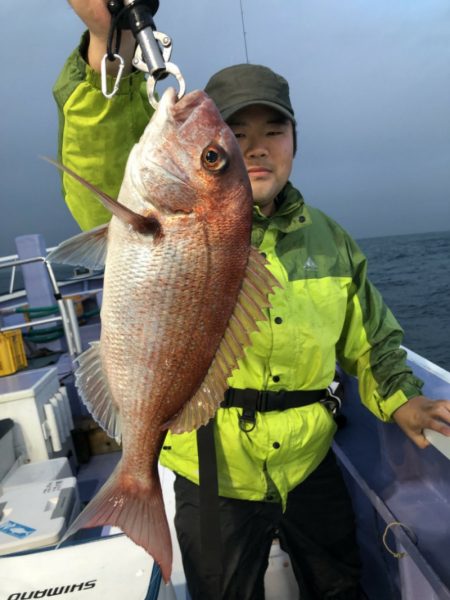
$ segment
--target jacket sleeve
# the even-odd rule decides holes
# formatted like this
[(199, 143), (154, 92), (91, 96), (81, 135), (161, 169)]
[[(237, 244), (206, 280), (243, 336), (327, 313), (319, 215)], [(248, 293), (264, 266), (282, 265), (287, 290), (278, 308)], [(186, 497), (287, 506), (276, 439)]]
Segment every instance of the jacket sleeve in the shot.
[[(76, 172), (82, 177), (112, 197), (117, 198), (122, 180), (127, 158), (132, 147), (138, 140), (150, 118), (153, 110), (148, 102), (143, 74), (136, 72), (123, 78), (117, 94), (109, 100), (102, 95), (100, 75), (91, 69), (84, 59), (88, 43), (88, 33), (85, 33), (78, 48), (69, 57), (53, 88), (53, 93), (58, 107), (59, 129), (58, 160)], [(64, 198), (73, 216), (83, 230), (90, 229), (109, 220), (110, 214), (92, 193), (64, 172), (62, 178), (62, 190)], [(108, 90), (112, 89), (113, 78), (108, 76)]]
[(421, 394), (423, 384), (406, 364), (406, 352), (401, 347), (404, 332), (390, 310), (386, 305), (377, 289), (372, 285), (367, 276), (367, 260), (357, 245), (351, 238), (347, 237), (346, 248), (352, 267), (353, 276), (349, 294), (345, 322), (342, 334), (337, 346), (338, 363), (350, 374), (358, 377), (360, 395), (363, 402), (377, 417), (385, 421), (389, 421), (394, 411), (412, 397)]

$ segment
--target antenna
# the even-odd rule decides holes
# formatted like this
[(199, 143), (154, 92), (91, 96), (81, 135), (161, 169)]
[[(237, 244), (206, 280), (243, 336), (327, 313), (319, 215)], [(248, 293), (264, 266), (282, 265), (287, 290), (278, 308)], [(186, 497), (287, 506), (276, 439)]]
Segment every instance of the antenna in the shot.
[(245, 25), (243, 7), (243, 2), (244, 1), (240, 0), (241, 20), (243, 36), (244, 42), (245, 54), (247, 65), (249, 62), (248, 53), (246, 36)]

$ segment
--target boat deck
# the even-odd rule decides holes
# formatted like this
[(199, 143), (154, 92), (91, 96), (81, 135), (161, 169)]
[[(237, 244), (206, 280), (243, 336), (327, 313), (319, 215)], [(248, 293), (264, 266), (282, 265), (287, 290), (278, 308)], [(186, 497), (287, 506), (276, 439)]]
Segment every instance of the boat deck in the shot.
[[(355, 379), (344, 378), (346, 397), (343, 405), (348, 425), (336, 434), (335, 447), (351, 493), (356, 515), (363, 563), (363, 583), (369, 600), (450, 600), (450, 533), (448, 524), (450, 520), (450, 439), (429, 431), (424, 432), (433, 445), (423, 451), (414, 446), (395, 425), (378, 422), (361, 404)], [(148, 583), (155, 572), (152, 559), (124, 535), (108, 535), (109, 527), (79, 532), (56, 552), (46, 549), (0, 558), (0, 598), (34, 597), (32, 591), (48, 589), (55, 595), (70, 593), (72, 598), (83, 597), (88, 588), (93, 599), (130, 597), (134, 600), (187, 600), (184, 575), (173, 525), (174, 508), (173, 474), (162, 468), (160, 472), (174, 547), (174, 568), (171, 589), (162, 587), (159, 596), (154, 594), (155, 586)], [(68, 430), (59, 450), (54, 449), (43, 407), (53, 400), (60, 384), (67, 393), (71, 412), (75, 420), (88, 416), (88, 412), (78, 399), (73, 378), (73, 351), (70, 357), (64, 344), (57, 341), (52, 356), (36, 356), (32, 365), (34, 369), (54, 368), (54, 386), (38, 403), (41, 420), (27, 438), (34, 440), (27, 452), (36, 451), (36, 460), (75, 455)], [(72, 459), (81, 503), (86, 504), (106, 480), (120, 458), (120, 451), (92, 454), (87, 462)], [(266, 600), (297, 600), (298, 595), (286, 555), (274, 544), (266, 580)], [(410, 363), (417, 375), (425, 381), (424, 393), (432, 398), (450, 398), (450, 373), (408, 350)], [(66, 291), (101, 295), (101, 282), (93, 279), (86, 284), (80, 281), (67, 286)], [(83, 349), (99, 336), (99, 323), (90, 321), (80, 327)], [(24, 430), (31, 427), (32, 410), (23, 408), (16, 414)], [(12, 327), (25, 318), (9, 312), (10, 304), (5, 304), (4, 325)], [(42, 285), (41, 265), (27, 265), (28, 271), (37, 270), (31, 288)], [(48, 290), (43, 290), (37, 306), (49, 304)], [(66, 334), (76, 336), (76, 320), (67, 324)], [(24, 301), (10, 294), (11, 306)], [(0, 418), (17, 418), (8, 409)], [(24, 450), (27, 442), (24, 435), (17, 444)], [(44, 389), (32, 389), (32, 395), (39, 396)], [(7, 385), (5, 395), (12, 390)], [(0, 380), (4, 385), (8, 377)], [(58, 428), (55, 421), (54, 434)]]

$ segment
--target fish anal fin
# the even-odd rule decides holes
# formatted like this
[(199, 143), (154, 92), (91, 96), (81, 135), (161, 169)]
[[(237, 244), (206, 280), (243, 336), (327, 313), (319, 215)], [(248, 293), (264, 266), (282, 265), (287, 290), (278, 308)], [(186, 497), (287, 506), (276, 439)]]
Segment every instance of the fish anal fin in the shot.
[(266, 269), (267, 261), (252, 247), (243, 283), (237, 300), (236, 305), (218, 349), (205, 378), (192, 398), (183, 408), (166, 426), (174, 433), (182, 433), (194, 430), (208, 422), (214, 415), (224, 398), (224, 394), (228, 386), (227, 379), (238, 365), (238, 361), (244, 356), (245, 348), (251, 343), (250, 338), (251, 333), (258, 330), (258, 322), (267, 319), (265, 309), (270, 308), (270, 302), (268, 297), (273, 291), (275, 287), (281, 287), (280, 282)]
[(75, 372), (75, 383), (81, 398), (94, 419), (106, 432), (111, 437), (120, 443), (121, 439), (121, 421), (119, 409), (114, 402), (102, 364), (100, 352), (100, 342), (93, 342), (88, 349), (77, 358), (78, 366)]

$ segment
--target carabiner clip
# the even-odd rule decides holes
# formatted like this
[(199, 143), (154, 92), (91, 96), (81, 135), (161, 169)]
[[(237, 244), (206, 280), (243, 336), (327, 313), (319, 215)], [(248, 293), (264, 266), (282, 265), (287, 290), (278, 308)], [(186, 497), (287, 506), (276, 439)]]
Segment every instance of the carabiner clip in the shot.
[(109, 99), (113, 97), (117, 93), (125, 66), (124, 59), (118, 54), (113, 54), (114, 58), (120, 61), (118, 72), (114, 82), (113, 88), (111, 92), (108, 92), (107, 87), (107, 82), (106, 61), (108, 58), (108, 54), (105, 54), (101, 62), (101, 89), (104, 96)]
[(252, 409), (243, 409), (242, 414), (238, 417), (239, 429), (245, 433), (249, 433), (255, 429), (256, 423), (256, 411)]
[[(183, 77), (178, 67), (174, 63), (168, 62), (165, 65), (165, 73), (172, 75), (177, 79), (179, 86), (179, 90), (177, 94), (177, 99), (180, 100), (184, 96), (186, 89), (186, 85)], [(156, 109), (158, 105), (158, 102), (155, 96), (155, 88), (157, 81), (153, 76), (149, 76), (147, 83), (147, 92), (150, 104)]]

